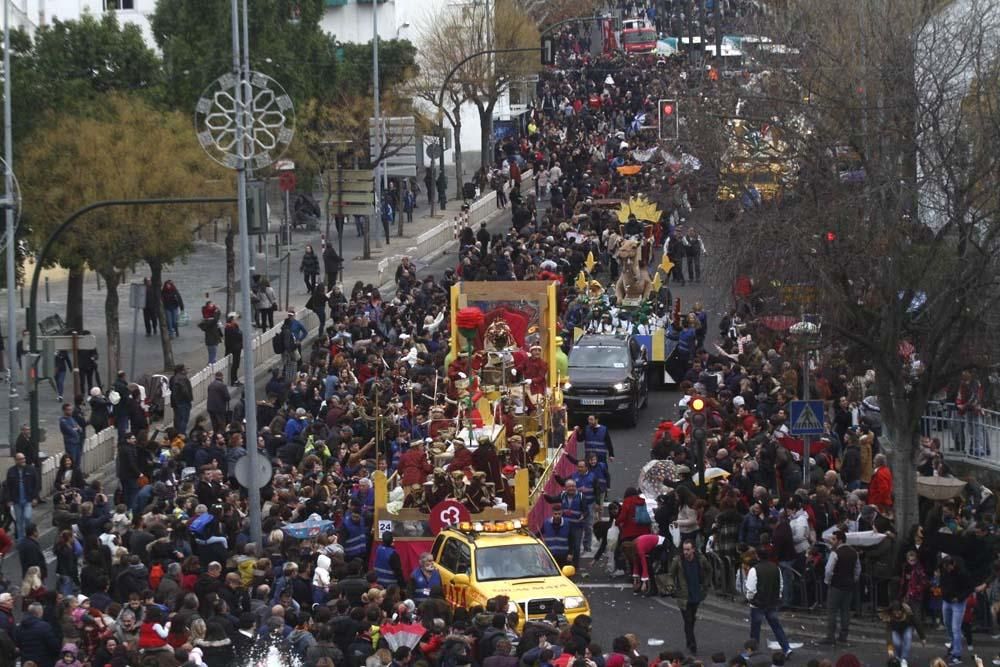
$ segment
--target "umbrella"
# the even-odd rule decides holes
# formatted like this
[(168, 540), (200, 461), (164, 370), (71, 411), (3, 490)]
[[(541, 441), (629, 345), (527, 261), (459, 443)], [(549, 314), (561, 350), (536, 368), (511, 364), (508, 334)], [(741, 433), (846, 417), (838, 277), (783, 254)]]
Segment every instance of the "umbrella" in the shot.
[(302, 540), (314, 538), (321, 534), (332, 534), (335, 530), (335, 525), (333, 521), (323, 519), (317, 514), (311, 514), (306, 521), (297, 523), (286, 523), (281, 528), (284, 533), (293, 538)]
[(961, 494), (966, 485), (966, 481), (952, 477), (920, 476), (917, 480), (917, 493), (921, 496), (933, 500), (949, 500)]
[[(704, 470), (704, 477), (707, 484), (721, 478), (728, 478), (731, 474), (720, 467), (709, 467)], [(697, 485), (699, 481), (698, 475), (694, 475), (693, 482)]]
[(401, 646), (405, 646), (412, 648), (416, 646), (426, 631), (423, 625), (414, 623), (406, 624), (400, 623), (398, 624), (384, 624), (380, 629), (381, 636), (386, 642), (389, 648), (394, 651)]
[(665, 492), (665, 483), (677, 481), (676, 465), (670, 460), (653, 460), (644, 465), (638, 477), (638, 486), (641, 494), (649, 498), (655, 498)]

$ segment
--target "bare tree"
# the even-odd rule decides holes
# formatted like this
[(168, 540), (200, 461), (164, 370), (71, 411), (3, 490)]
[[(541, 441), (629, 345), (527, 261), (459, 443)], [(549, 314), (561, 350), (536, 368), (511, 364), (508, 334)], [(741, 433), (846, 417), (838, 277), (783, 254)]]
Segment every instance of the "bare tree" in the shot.
[[(748, 89), (739, 118), (765, 133), (780, 132), (799, 169), (798, 183), (781, 204), (747, 215), (732, 265), (755, 275), (759, 283), (806, 283), (816, 287), (817, 304), (832, 345), (841, 345), (876, 372), (876, 392), (892, 447), (898, 529), (911, 527), (917, 515), (915, 464), (919, 456), (920, 420), (932, 395), (957, 381), (962, 371), (997, 361), (979, 334), (986, 316), (1000, 305), (998, 176), (1000, 172), (1000, 68), (997, 61), (1000, 8), (987, 1), (899, 3), (888, 0), (864, 0), (848, 5), (832, 5), (822, 0), (807, 0), (789, 5), (780, 20), (791, 31), (773, 37), (800, 50), (802, 65), (794, 70), (773, 70), (778, 85)], [(863, 172), (863, 183), (851, 183), (838, 168), (838, 157), (846, 154), (857, 162), (854, 173)]]

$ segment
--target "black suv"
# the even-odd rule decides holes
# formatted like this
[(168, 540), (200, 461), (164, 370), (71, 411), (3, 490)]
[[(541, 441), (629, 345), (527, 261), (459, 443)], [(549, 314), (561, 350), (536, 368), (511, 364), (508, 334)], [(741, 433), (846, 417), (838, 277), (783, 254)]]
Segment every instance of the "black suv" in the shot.
[(609, 335), (587, 334), (579, 339), (569, 354), (569, 379), (563, 386), (564, 401), (571, 416), (580, 417), (589, 414), (622, 414), (629, 425), (635, 425), (638, 420), (639, 409), (648, 402), (647, 363), (646, 350), (630, 335)]

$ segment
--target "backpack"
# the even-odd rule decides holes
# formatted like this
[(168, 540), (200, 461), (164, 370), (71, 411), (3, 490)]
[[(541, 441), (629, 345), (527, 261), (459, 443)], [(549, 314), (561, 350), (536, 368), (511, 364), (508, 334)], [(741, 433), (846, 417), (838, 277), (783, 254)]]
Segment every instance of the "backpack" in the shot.
[(639, 525), (645, 525), (647, 526), (652, 524), (652, 520), (646, 505), (642, 504), (635, 507), (635, 522)]
[(197, 516), (190, 524), (189, 529), (198, 539), (207, 539), (209, 536), (209, 527), (214, 517), (209, 513), (207, 512)]
[(285, 352), (284, 338), (280, 329), (276, 334), (271, 340), (273, 352), (276, 354), (281, 354)]

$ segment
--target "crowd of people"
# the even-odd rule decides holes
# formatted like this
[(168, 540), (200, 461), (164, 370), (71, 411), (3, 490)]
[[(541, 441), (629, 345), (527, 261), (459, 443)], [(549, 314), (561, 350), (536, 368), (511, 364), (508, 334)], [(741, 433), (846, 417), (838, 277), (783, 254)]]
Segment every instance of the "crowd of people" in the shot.
[[(688, 657), (674, 650), (647, 657), (636, 636), (622, 632), (603, 648), (594, 641), (592, 619), (583, 615), (567, 625), (559, 610), (523, 626), (503, 596), (471, 609), (453, 608), (443, 599), (440, 578), (428, 553), (411, 572), (404, 571), (390, 531), (373, 539), (374, 471), (396, 474), (407, 507), (425, 510), (438, 500), (456, 498), (474, 512), (500, 501), (512, 506), (511, 479), (534, 459), (539, 444), (502, 413), (507, 447), (499, 453), (485, 440), (472, 452), (453, 439), (454, 457), (446, 467), (436, 467), (430, 454), (459, 415), (464, 363), (449, 366), (449, 289), (456, 281), (557, 279), (562, 329), (647, 326), (573, 283), (593, 255), (602, 293), (618, 277), (617, 247), (631, 236), (644, 247), (643, 267), (654, 266), (661, 250), (680, 267), (650, 299), (650, 317), (672, 324), (673, 288), (700, 280), (705, 243), (687, 219), (700, 200), (697, 161), (660, 155), (655, 134), (643, 129), (659, 98), (676, 95), (692, 75), (685, 59), (661, 58), (647, 66), (617, 55), (591, 56), (574, 28), (559, 32), (557, 66), (544, 72), (523, 135), (499, 144), (494, 171), (483, 170), (481, 188), (510, 189), (513, 225), (506, 233), (462, 229), (456, 266), (439, 277), (421, 274), (408, 259), (399, 265), (391, 300), (372, 285), (338, 286), (343, 265), (336, 253), (308, 251), (300, 267), (321, 327), (313, 340), (290, 310), (273, 345), (281, 358), (255, 407), (228, 399), (236, 374), (213, 381), (206, 414), (191, 417), (192, 389), (183, 366), (170, 379), (174, 424), (158, 438), (131, 407), (137, 398), (122, 374), (108, 393), (65, 407), (66, 446), (53, 489), (43, 489), (31, 458), (21, 455), (6, 476), (5, 497), (15, 510), (23, 578), (19, 589), (0, 594), (0, 662), (52, 667), (144, 665), (228, 667), (268, 659), (311, 667), (377, 665), (620, 667), (693, 663), (698, 655), (697, 610), (713, 586), (740, 593), (750, 606), (750, 638), (731, 660), (714, 655), (711, 662), (733, 666), (782, 665), (793, 654), (778, 614), (785, 605), (828, 605), (827, 645), (847, 644), (852, 612), (864, 599), (881, 608), (897, 657), (905, 666), (914, 634), (939, 621), (948, 630), (950, 663), (959, 664), (976, 623), (993, 624), (1000, 597), (995, 498), (980, 484), (955, 501), (922, 504), (919, 524), (902, 536), (893, 529), (893, 475), (880, 448), (878, 427), (856, 411), (873, 378), (852, 372), (831, 350), (812, 371), (811, 392), (835, 408), (820, 451), (807, 452), (788, 435), (789, 401), (804, 394), (802, 370), (777, 340), (766, 346), (729, 336), (735, 314), (720, 322), (721, 345), (706, 351), (708, 315), (698, 306), (674, 326), (683, 370), (680, 411), (657, 431), (649, 457), (669, 471), (656, 498), (643, 499), (640, 488), (611, 486), (614, 449), (609, 431), (594, 418), (569, 432), (581, 456), (555, 496), (540, 534), (560, 563), (606, 558), (612, 575), (631, 577), (635, 594), (675, 596), (682, 615)], [(83, 432), (112, 422), (119, 429), (116, 490), (84, 477), (79, 467)], [(252, 445), (274, 465), (274, 476), (262, 490), (263, 542), (251, 541), (245, 494), (235, 479), (236, 464)], [(643, 191), (663, 212), (662, 225), (621, 224), (605, 200), (619, 200)], [(54, 587), (30, 509), (50, 490), (56, 530)], [(240, 321), (215, 309), (202, 312), (207, 344), (237, 354)], [(709, 437), (703, 461), (693, 455), (689, 403), (697, 397), (707, 403)], [(278, 298), (264, 279), (255, 281), (252, 326), (273, 327)], [(163, 286), (171, 335), (184, 305), (175, 286)], [(946, 466), (928, 438), (922, 473), (943, 476)], [(261, 429), (256, 443), (246, 443), (242, 418), (253, 408)], [(289, 527), (312, 521), (330, 521), (334, 529), (309, 537)], [(767, 621), (782, 649), (773, 655), (762, 652), (760, 630)], [(701, 494), (693, 472), (708, 467), (721, 470)], [(545, 378), (532, 348), (520, 367)], [(416, 640), (398, 645), (395, 633), (419, 625)], [(836, 667), (858, 667), (857, 658), (845, 654)], [(521, 189), (522, 177), (531, 172), (534, 185)], [(813, 459), (804, 479), (801, 456)]]

